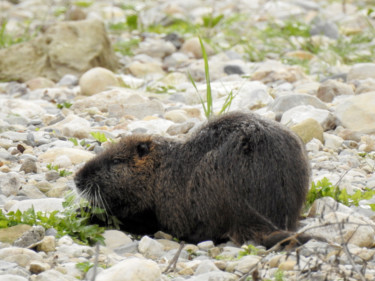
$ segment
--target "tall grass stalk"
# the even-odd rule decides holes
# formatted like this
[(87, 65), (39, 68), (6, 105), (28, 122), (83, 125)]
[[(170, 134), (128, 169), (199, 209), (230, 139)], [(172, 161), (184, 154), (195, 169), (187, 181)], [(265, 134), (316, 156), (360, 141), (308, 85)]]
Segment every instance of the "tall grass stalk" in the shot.
[[(202, 56), (204, 63), (205, 74), (206, 86), (206, 101), (205, 103), (199, 93), (198, 89), (194, 80), (190, 73), (188, 73), (188, 76), (197, 93), (202, 105), (206, 118), (209, 119), (214, 115), (213, 108), (213, 102), (211, 86), (210, 77), (209, 67), (207, 54), (203, 41), (199, 36), (199, 40), (202, 52)], [(226, 98), (226, 99), (221, 109), (218, 114), (220, 115), (221, 114), (229, 110), (231, 104), (234, 97), (233, 91), (230, 91)]]

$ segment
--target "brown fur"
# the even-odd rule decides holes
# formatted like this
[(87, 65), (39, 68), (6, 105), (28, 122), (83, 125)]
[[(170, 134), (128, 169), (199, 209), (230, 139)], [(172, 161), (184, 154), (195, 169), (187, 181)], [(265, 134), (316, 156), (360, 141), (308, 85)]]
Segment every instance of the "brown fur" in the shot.
[(252, 239), (267, 245), (267, 235), (283, 230), (280, 239), (287, 236), (286, 231), (294, 231), (308, 189), (310, 172), (308, 161), (302, 142), (291, 132), (275, 122), (264, 119), (254, 114), (234, 112), (224, 115), (213, 120), (204, 125), (184, 143), (156, 136), (133, 136), (127, 137), (87, 163), (77, 174), (75, 178), (76, 186), (92, 203), (105, 208), (111, 214), (116, 215), (123, 224), (122, 229), (129, 232), (139, 234), (151, 234), (159, 230), (167, 232), (180, 239), (191, 242), (210, 240), (217, 242), (230, 239), (239, 243)]

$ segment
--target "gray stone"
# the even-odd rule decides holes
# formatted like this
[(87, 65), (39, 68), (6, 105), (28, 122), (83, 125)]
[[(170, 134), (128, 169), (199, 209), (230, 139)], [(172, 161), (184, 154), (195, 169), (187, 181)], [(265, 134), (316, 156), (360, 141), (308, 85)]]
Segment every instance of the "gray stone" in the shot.
[(336, 96), (343, 95), (354, 95), (353, 87), (350, 85), (334, 80), (328, 80), (323, 83), (322, 83), (317, 92), (317, 97), (321, 100), (325, 102), (332, 102), (332, 101)]
[(16, 195), (18, 192), (21, 186), (21, 176), (17, 173), (13, 172), (9, 172), (11, 173), (4, 174), (0, 177), (1, 191), (5, 196)]
[(33, 280), (34, 281), (52, 281), (50, 280), (57, 281), (75, 281), (78, 279), (76, 278), (62, 273), (56, 270), (52, 269), (50, 270), (48, 270), (37, 275), (35, 277)]
[(324, 35), (330, 38), (334, 39), (338, 39), (339, 35), (339, 31), (337, 26), (334, 22), (330, 21), (325, 21), (319, 18), (317, 18), (314, 22), (312, 26), (311, 25), (310, 33), (312, 36), (315, 35)]
[(114, 249), (118, 248), (122, 246), (125, 246), (132, 243), (132, 239), (128, 237), (125, 233), (117, 230), (106, 230), (103, 234), (104, 240), (105, 238), (105, 243), (106, 247), (111, 248), (109, 249)]
[(0, 275), (0, 281), (28, 281), (28, 279), (24, 277), (10, 274), (3, 274), (5, 275)]
[(219, 270), (212, 261), (208, 260), (207, 261), (203, 261), (200, 263), (195, 271), (194, 275), (199, 275), (207, 273), (213, 271), (219, 271)]
[(234, 281), (238, 280), (238, 277), (234, 274), (226, 272), (218, 271), (213, 271), (190, 278), (189, 277), (189, 281), (204, 281), (211, 280), (230, 281)]
[(18, 239), (12, 244), (17, 247), (27, 248), (35, 244), (43, 239), (45, 235), (45, 229), (41, 226), (34, 226), (26, 232)]
[(337, 121), (334, 115), (330, 111), (316, 108), (311, 105), (307, 106), (302, 105), (294, 107), (287, 111), (283, 113), (280, 123), (281, 123), (290, 127), (303, 121), (310, 118), (315, 119), (322, 127), (324, 131), (326, 131), (335, 128), (337, 124)]
[(273, 112), (278, 113), (283, 113), (289, 110), (294, 107), (302, 105), (308, 106), (312, 106), (319, 109), (327, 110), (328, 108), (324, 103), (317, 98), (313, 96), (305, 94), (289, 94), (291, 95), (286, 95), (277, 97), (274, 101), (269, 107)]
[(138, 248), (139, 252), (143, 254), (146, 257), (153, 258), (157, 258), (164, 254), (164, 249), (163, 245), (147, 236), (144, 236), (139, 242)]
[(201, 242), (198, 244), (196, 245), (200, 248), (199, 249), (207, 251), (215, 246), (213, 242), (214, 241), (205, 241)]
[(117, 67), (117, 60), (110, 46), (110, 42), (107, 36), (104, 25), (101, 21), (95, 20), (83, 20), (85, 21), (67, 22), (59, 22), (52, 26), (42, 35), (23, 43), (13, 45), (8, 48), (0, 50), (0, 79), (5, 80), (15, 80), (26, 81), (39, 76), (57, 81), (67, 74), (79, 75), (91, 68), (97, 66), (101, 66), (112, 70)]
[(138, 252), (138, 247), (139, 243), (138, 241), (134, 241), (130, 243), (116, 248), (115, 247), (114, 252), (118, 254), (119, 255), (125, 255), (129, 253), (133, 253), (134, 254)]
[(150, 56), (151, 57), (163, 58), (175, 52), (176, 50), (175, 46), (170, 42), (164, 40), (158, 39), (147, 38), (146, 40), (140, 43), (138, 48), (136, 52), (138, 54), (145, 54)]
[(347, 79), (348, 81), (357, 80), (363, 80), (369, 78), (375, 78), (375, 63), (359, 63), (352, 66), (347, 75)]
[(37, 173), (37, 169), (38, 169), (35, 161), (29, 158), (25, 159), (20, 168), (20, 171), (24, 171), (26, 174), (29, 173)]

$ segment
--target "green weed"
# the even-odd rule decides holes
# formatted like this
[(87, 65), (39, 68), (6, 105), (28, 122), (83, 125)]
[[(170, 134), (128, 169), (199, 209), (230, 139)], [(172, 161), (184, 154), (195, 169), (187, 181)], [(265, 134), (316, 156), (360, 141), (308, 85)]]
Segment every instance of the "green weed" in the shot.
[[(312, 185), (307, 195), (306, 203), (306, 207), (310, 207), (315, 200), (324, 197), (331, 197), (337, 201), (347, 206), (351, 206), (353, 205), (358, 206), (361, 200), (367, 200), (372, 198), (375, 194), (375, 190), (370, 189), (366, 188), (365, 190), (358, 190), (352, 194), (347, 193), (346, 189), (341, 189), (337, 186), (335, 186), (326, 178), (324, 178), (316, 183), (312, 182)], [(375, 204), (369, 204), (370, 208), (375, 211)]]
[[(102, 235), (104, 228), (99, 227), (96, 225), (89, 225), (88, 223), (90, 214), (83, 209), (88, 206), (86, 202), (82, 201), (79, 203), (74, 203), (75, 199), (74, 195), (68, 195), (63, 203), (64, 210), (60, 212), (58, 211), (54, 211), (49, 213), (37, 212), (32, 208), (22, 212), (19, 210), (5, 214), (0, 208), (0, 228), (4, 228), (14, 226), (19, 224), (40, 225), (46, 229), (53, 228), (57, 231), (57, 237), (61, 237), (65, 235), (69, 235), (77, 242), (85, 244), (94, 244), (97, 242), (104, 243), (104, 239)], [(78, 214), (76, 210), (82, 210), (78, 212)]]
[(68, 102), (65, 102), (57, 104), (57, 108), (61, 109), (66, 108), (70, 108), (72, 105), (73, 104)]
[(100, 143), (104, 143), (104, 142), (108, 141), (108, 140), (104, 133), (100, 132), (92, 132), (90, 133), (92, 137)]
[(238, 255), (238, 258), (241, 258), (248, 255), (258, 255), (259, 249), (254, 246), (255, 245), (250, 244), (245, 247), (247, 248), (243, 248), (243, 251), (240, 251)]
[[(209, 68), (208, 59), (205, 47), (203, 42), (201, 38), (199, 36), (199, 40), (202, 52), (202, 56), (204, 61), (205, 76), (206, 86), (206, 102), (204, 102), (199, 93), (198, 89), (194, 80), (190, 73), (188, 73), (188, 75), (189, 79), (196, 91), (201, 102), (206, 118), (209, 119), (213, 116), (214, 112), (213, 111), (213, 102), (211, 86)], [(225, 101), (221, 109), (218, 114), (220, 115), (221, 114), (229, 110), (231, 104), (234, 97), (233, 91), (230, 91), (227, 96)]]
[(138, 46), (140, 42), (140, 39), (134, 38), (131, 39), (126, 41), (121, 41), (114, 43), (114, 47), (113, 45), (115, 51), (121, 53), (121, 54), (126, 56), (130, 56), (134, 55), (134, 51)]
[(53, 170), (57, 172), (58, 172), (60, 177), (64, 177), (68, 176), (72, 174), (73, 173), (64, 169), (59, 169), (61, 168), (57, 165), (47, 164), (47, 166), (46, 166), (48, 170)]

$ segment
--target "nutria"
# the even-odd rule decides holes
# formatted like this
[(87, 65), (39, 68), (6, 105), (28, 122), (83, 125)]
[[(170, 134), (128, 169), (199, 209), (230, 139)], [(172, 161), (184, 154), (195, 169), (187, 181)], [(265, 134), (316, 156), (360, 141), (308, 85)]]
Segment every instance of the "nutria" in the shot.
[(294, 230), (309, 186), (310, 168), (303, 144), (296, 135), (276, 122), (264, 119), (255, 114), (235, 112), (223, 115), (208, 122), (193, 134), (190, 138), (183, 142), (156, 136), (134, 135), (125, 138), (88, 162), (84, 166), (75, 176), (75, 182), (78, 189), (92, 204), (102, 207), (110, 214), (115, 215), (122, 223), (122, 229), (133, 234), (152, 234), (159, 230), (169, 233), (182, 240), (195, 243), (205, 240), (220, 242), (230, 239), (241, 244), (251, 239), (267, 245), (267, 234), (282, 233), (282, 235), (270, 235), (280, 240), (286, 237), (285, 232)]

